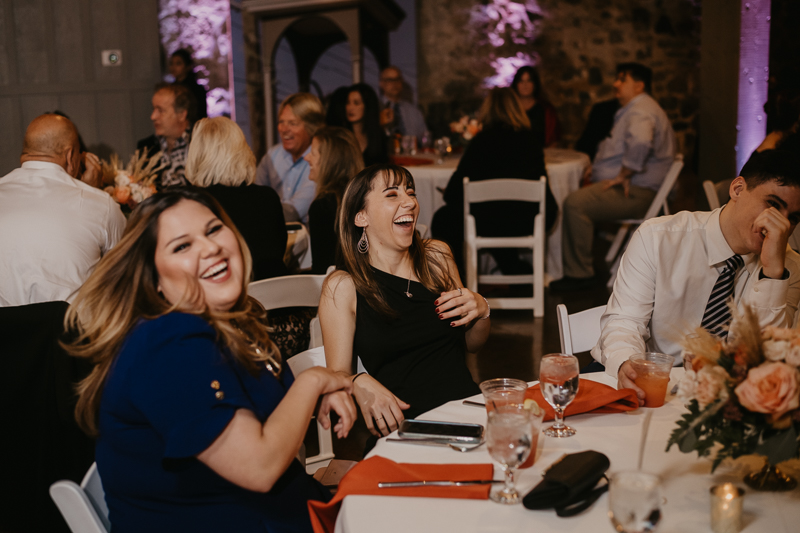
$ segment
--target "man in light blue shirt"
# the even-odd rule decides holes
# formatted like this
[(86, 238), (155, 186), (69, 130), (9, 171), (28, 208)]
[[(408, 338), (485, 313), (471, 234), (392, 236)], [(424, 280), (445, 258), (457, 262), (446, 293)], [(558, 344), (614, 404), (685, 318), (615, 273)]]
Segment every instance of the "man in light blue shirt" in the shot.
[(257, 168), (256, 184), (271, 186), (280, 196), (286, 221), (301, 221), (307, 225), (308, 211), (315, 195), (316, 185), (308, 179), (310, 167), (303, 157), (310, 152), (312, 138), (318, 129), (324, 125), (324, 115), (322, 105), (318, 98), (308, 93), (296, 93), (286, 98), (279, 108), (278, 132), (282, 142), (269, 149)]
[(610, 135), (600, 143), (592, 166), (587, 169), (585, 178), (591, 177), (592, 184), (571, 193), (563, 204), (562, 248), (565, 277), (549, 285), (552, 292), (583, 290), (595, 285), (592, 250), (595, 222), (642, 217), (652, 202), (673, 161), (675, 153), (675, 135), (667, 115), (650, 95), (652, 72), (649, 68), (637, 63), (618, 64), (614, 88), (621, 107), (616, 114)]

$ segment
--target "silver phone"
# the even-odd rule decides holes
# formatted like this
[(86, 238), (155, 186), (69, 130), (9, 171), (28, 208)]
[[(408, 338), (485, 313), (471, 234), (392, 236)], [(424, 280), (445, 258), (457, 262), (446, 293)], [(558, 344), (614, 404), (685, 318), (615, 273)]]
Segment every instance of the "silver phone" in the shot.
[(480, 442), (483, 438), (484, 432), (484, 427), (479, 424), (475, 424), (447, 422), (407, 419), (402, 422), (398, 432), (398, 436), (404, 439), (418, 439), (439, 440), (443, 442), (476, 443)]

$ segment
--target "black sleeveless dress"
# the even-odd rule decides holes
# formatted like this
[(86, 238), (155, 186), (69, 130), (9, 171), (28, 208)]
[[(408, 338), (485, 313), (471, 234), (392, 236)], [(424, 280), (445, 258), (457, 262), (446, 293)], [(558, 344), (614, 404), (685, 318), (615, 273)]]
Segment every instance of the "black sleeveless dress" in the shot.
[(465, 327), (450, 327), (451, 320), (440, 320), (436, 314), (434, 302), (440, 295), (429, 291), (420, 283), (412, 281), (410, 287), (411, 299), (405, 295), (409, 279), (395, 276), (373, 268), (376, 280), (388, 304), (398, 315), (391, 320), (373, 309), (362, 295), (358, 294), (354, 354), (359, 357), (369, 374), (402, 400), (412, 406), (404, 412), (405, 418), (413, 418), (446, 402), (471, 396), (480, 392), (466, 365)]

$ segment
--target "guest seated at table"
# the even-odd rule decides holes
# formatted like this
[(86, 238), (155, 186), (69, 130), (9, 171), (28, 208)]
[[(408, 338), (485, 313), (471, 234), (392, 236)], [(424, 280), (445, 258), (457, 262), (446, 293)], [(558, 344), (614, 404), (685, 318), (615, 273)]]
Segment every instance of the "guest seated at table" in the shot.
[(360, 147), (353, 133), (343, 128), (333, 127), (326, 127), (319, 130), (312, 140), (311, 151), (306, 157), (310, 167), (309, 179), (317, 184), (316, 197), (309, 210), (309, 230), (312, 256), (312, 274), (324, 274), (329, 266), (334, 265), (338, 243), (338, 235), (336, 225), (337, 216), (344, 192), (350, 179), (364, 168)]
[(347, 121), (346, 127), (354, 133), (362, 152), (365, 166), (380, 163), (388, 163), (388, 157), (387, 138), (380, 124), (380, 113), (378, 97), (370, 86), (362, 83), (351, 86), (345, 106), (345, 113)]
[(257, 167), (256, 184), (271, 186), (280, 196), (284, 211), (284, 217), (287, 222), (300, 221), (307, 224), (309, 207), (315, 195), (315, 184), (308, 179), (309, 166), (304, 157), (310, 150), (311, 139), (316, 131), (324, 125), (324, 114), (321, 102), (316, 96), (308, 93), (296, 93), (286, 98), (281, 104), (278, 114), (278, 132), (281, 142), (270, 148)]
[(287, 231), (279, 197), (272, 188), (254, 184), (256, 167), (255, 158), (239, 126), (227, 117), (205, 118), (196, 123), (192, 134), (193, 140), (187, 156), (186, 177), (192, 185), (202, 187), (217, 200), (229, 215), (247, 243), (253, 262), (253, 281), (284, 275), (289, 273), (283, 260), (287, 244)]
[(701, 326), (725, 338), (732, 317), (726, 305), (731, 296), (739, 309), (747, 303), (758, 313), (762, 326), (790, 327), (795, 324), (800, 292), (800, 256), (787, 247), (787, 240), (800, 220), (800, 161), (794, 153), (773, 150), (754, 155), (730, 185), (730, 201), (722, 208), (709, 212), (683, 212), (646, 221), (634, 234), (623, 257), (606, 311), (601, 320), (601, 337), (591, 353), (594, 359), (605, 366), (606, 373), (618, 377), (620, 388), (634, 388), (643, 404), (644, 392), (634, 384), (636, 375), (627, 360), (633, 353), (660, 352), (674, 356), (679, 365), (681, 331)]
[(552, 104), (545, 99), (539, 75), (537, 69), (532, 66), (523, 66), (518, 70), (513, 79), (511, 87), (517, 94), (530, 122), (532, 131), (545, 148), (555, 145), (560, 139), (560, 127), (556, 111)]
[(72, 355), (94, 361), (94, 371), (80, 383), (76, 416), (85, 431), (97, 436), (96, 457), (113, 531), (311, 531), (307, 500), (329, 500), (330, 493), (306, 474), (303, 466), (295, 459), (318, 400), (322, 424), (330, 424), (329, 412), (333, 410), (341, 416), (334, 429), (339, 437), (346, 436), (357, 414), (350, 395), (353, 386), (346, 377), (317, 366), (294, 377), (277, 352), (263, 323), (264, 309), (246, 293), (251, 263), (246, 244), (218, 203), (201, 190), (180, 188), (152, 196), (137, 207), (119, 244), (101, 262), (81, 289), (65, 320), (76, 333), (76, 340), (66, 347)]
[[(546, 175), (543, 149), (530, 128), (530, 123), (515, 92), (509, 88), (494, 88), (484, 101), (479, 112), (480, 119), (484, 125), (483, 129), (472, 139), (451, 178), (444, 194), (445, 205), (436, 212), (432, 221), (432, 236), (446, 242), (451, 248), (460, 272), (464, 273), (463, 264), (464, 215), (463, 210), (463, 178), (468, 177), (472, 181), (506, 178), (534, 180)], [(518, 236), (531, 234), (534, 218), (538, 211), (538, 206), (533, 207), (527, 202), (486, 202), (470, 207), (476, 221), (478, 234), (482, 236)], [(530, 272), (532, 267), (520, 260), (517, 252), (512, 249), (498, 249), (493, 254), (503, 274), (518, 274)], [(558, 206), (548, 185), (546, 202), (547, 229), (554, 225), (558, 212)]]
[[(404, 168), (392, 165), (377, 165), (364, 169), (348, 185), (339, 214), (339, 229), (341, 252), (336, 271), (329, 276), (323, 288), (319, 311), (328, 367), (351, 378), (354, 385), (354, 394), (369, 429), (375, 436), (388, 435), (405, 418), (412, 418), (443, 403), (479, 393), (465, 362), (466, 352), (478, 352), (488, 338), (490, 309), (484, 298), (462, 286), (452, 255), (445, 243), (421, 239), (415, 230), (419, 210), (411, 174)], [(368, 373), (353, 374), (359, 357)]]

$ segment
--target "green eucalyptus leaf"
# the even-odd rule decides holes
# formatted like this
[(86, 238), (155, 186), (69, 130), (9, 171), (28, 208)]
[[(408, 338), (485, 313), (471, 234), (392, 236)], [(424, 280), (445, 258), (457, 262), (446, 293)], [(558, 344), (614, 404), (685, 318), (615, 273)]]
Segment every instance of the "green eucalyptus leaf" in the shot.
[(698, 442), (698, 438), (694, 431), (688, 431), (679, 443), (680, 450), (684, 453), (689, 453), (694, 450)]
[(797, 433), (793, 425), (790, 428), (771, 436), (760, 443), (755, 449), (755, 453), (766, 456), (770, 464), (775, 465), (783, 461), (793, 458), (797, 455), (798, 444), (797, 439)]

